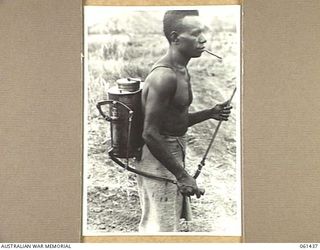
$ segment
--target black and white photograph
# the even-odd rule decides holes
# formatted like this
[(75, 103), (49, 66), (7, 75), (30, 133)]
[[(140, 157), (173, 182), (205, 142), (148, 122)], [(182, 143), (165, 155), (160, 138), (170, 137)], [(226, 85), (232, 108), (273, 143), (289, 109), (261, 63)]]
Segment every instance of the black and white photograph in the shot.
[(241, 82), (241, 8), (237, 5), (212, 5), (208, 6), (123, 7), (103, 6), (85, 6), (84, 11), (84, 93), (83, 212), (83, 236), (120, 235), (190, 235), (241, 236), (241, 108), (240, 104)]

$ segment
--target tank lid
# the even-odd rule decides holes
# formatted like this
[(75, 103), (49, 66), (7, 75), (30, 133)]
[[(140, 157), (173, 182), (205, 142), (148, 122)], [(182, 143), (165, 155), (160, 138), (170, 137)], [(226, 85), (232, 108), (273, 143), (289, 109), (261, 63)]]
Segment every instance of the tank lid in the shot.
[(123, 79), (118, 79), (117, 82), (119, 84), (136, 84), (141, 82), (141, 80), (137, 78), (121, 78)]
[(139, 88), (141, 80), (137, 78), (123, 78), (116, 81), (119, 89), (121, 90), (125, 90), (131, 92), (139, 90)]
[(109, 94), (120, 95), (134, 95), (142, 90), (141, 85), (139, 89), (135, 91), (131, 91), (120, 89), (116, 86), (114, 86), (110, 88), (109, 87), (108, 92)]

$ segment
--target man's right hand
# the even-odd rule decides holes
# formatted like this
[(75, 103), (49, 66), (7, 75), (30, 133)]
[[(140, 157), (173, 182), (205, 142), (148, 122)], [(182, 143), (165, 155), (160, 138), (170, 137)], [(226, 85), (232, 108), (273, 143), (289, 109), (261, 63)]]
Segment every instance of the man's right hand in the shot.
[(182, 177), (178, 178), (177, 177), (177, 182), (178, 188), (181, 193), (186, 196), (189, 196), (196, 195), (197, 198), (200, 198), (203, 194), (203, 190), (200, 190), (198, 187), (195, 179), (189, 175), (183, 175)]

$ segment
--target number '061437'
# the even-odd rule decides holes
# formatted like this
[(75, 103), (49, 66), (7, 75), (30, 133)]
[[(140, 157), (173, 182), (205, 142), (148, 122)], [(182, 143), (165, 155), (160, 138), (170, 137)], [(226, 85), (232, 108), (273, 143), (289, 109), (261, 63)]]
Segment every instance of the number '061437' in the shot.
[(307, 243), (309, 244), (306, 243), (304, 244), (300, 244), (300, 248), (303, 249), (314, 249), (318, 248), (318, 244), (316, 244), (312, 243), (314, 244)]

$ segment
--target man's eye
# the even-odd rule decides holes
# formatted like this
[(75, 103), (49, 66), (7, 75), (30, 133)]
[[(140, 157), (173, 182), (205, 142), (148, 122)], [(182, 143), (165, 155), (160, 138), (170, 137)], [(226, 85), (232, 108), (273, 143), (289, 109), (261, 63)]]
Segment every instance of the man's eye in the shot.
[(191, 35), (196, 37), (200, 35), (202, 33), (200, 32), (193, 32)]

